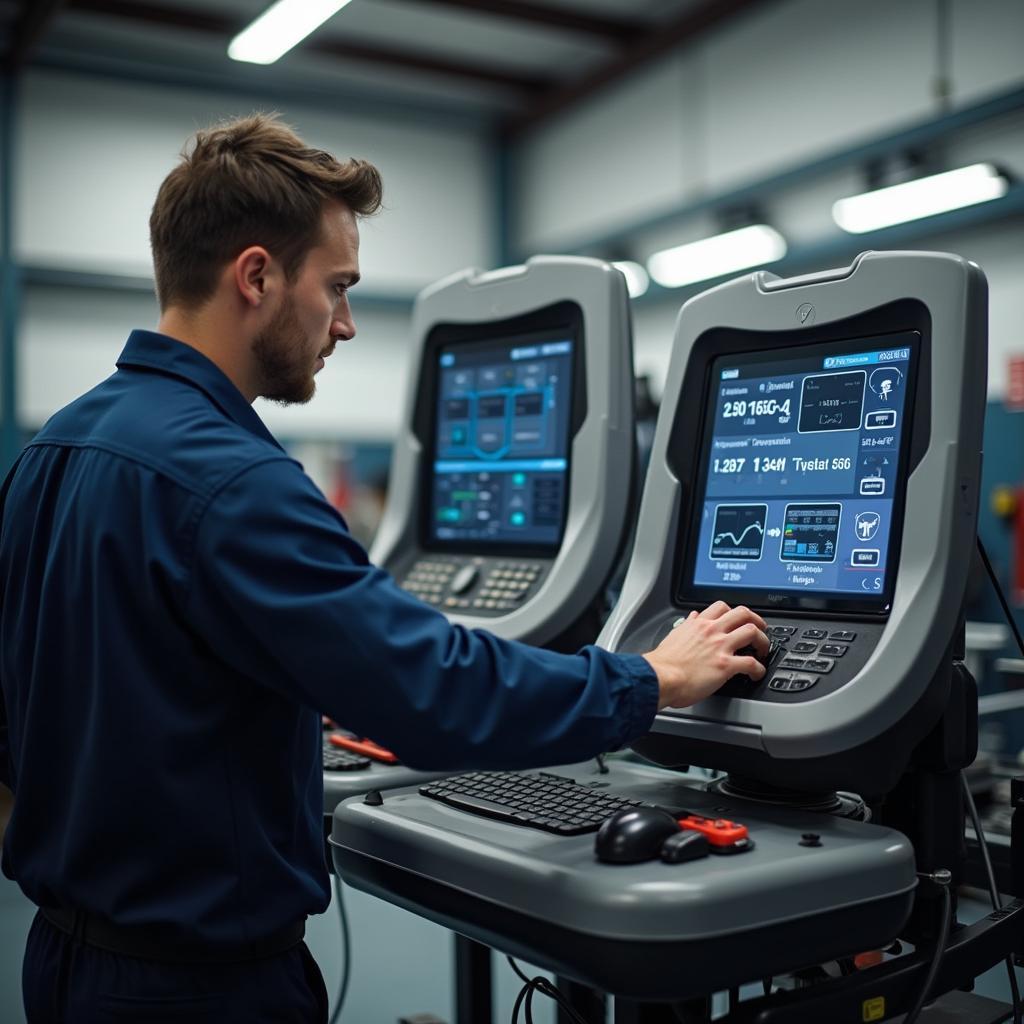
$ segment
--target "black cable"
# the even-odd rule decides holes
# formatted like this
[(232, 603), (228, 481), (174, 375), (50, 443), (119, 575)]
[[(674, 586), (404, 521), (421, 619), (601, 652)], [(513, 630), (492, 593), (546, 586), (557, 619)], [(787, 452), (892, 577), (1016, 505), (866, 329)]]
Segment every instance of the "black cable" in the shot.
[[(1000, 910), (1002, 905), (986, 840), (965, 773), (961, 770), (960, 775), (966, 804), (980, 849), (989, 889), (990, 898), (994, 910)], [(1021, 1024), (1020, 996), (1012, 958), (1008, 956), (1005, 961), (1007, 968), (1012, 1001), (1012, 1011), (1014, 1024)]]
[(532, 985), (526, 997), (525, 1006), (525, 1024), (534, 1024), (534, 1021), (532, 1011), (532, 1005), (533, 997), (538, 988)]
[(995, 910), (1001, 909), (1001, 900), (996, 882), (988, 848), (980, 823), (980, 819), (964, 772), (960, 771), (960, 777), (966, 806), (974, 829), (981, 853), (986, 875), (991, 903)]
[(532, 997), (535, 992), (539, 992), (543, 995), (552, 999), (575, 1024), (589, 1024), (586, 1020), (577, 1013), (561, 993), (545, 978), (539, 976), (532, 979), (528, 979), (521, 989), (514, 1004), (512, 1016), (512, 1024), (518, 1024), (520, 1008), (524, 1009), (526, 1024), (533, 1024), (532, 1011)]
[(589, 1024), (586, 1020), (574, 1009), (564, 995), (547, 978), (540, 976), (530, 979), (519, 967), (511, 956), (506, 956), (507, 961), (515, 974), (524, 984), (518, 995), (513, 1008), (512, 1024), (518, 1024), (519, 1012), (521, 1008), (525, 1010), (526, 1024), (532, 1024), (532, 996), (535, 991), (553, 1000), (570, 1018), (576, 1024)]
[(933, 956), (925, 981), (920, 990), (914, 1006), (904, 1019), (902, 1024), (915, 1024), (921, 1012), (928, 995), (934, 983), (949, 936), (951, 912), (951, 900), (948, 884), (941, 886), (942, 899), (942, 919), (938, 935), (936, 939)]
[(1009, 606), (979, 535), (977, 541), (977, 546), (986, 570), (995, 590), (1007, 621), (1013, 633), (1022, 655), (1024, 657), (1024, 640), (1019, 630), (1014, 616)]
[(335, 1024), (339, 1021), (348, 990), (351, 972), (351, 945), (349, 927), (343, 897), (341, 878), (336, 874), (333, 879), (334, 895), (337, 903), (344, 963), (335, 1006), (329, 1018), (329, 1024)]
[[(993, 872), (987, 844), (965, 776), (961, 773), (967, 803), (987, 874), (994, 909), (1001, 909), (1001, 903)], [(1020, 652), (1024, 657), (1024, 641), (981, 539), (977, 535), (977, 547), (1008, 624), (1015, 638)], [(1021, 1014), (1020, 997), (1012, 956), (1006, 958), (1006, 962), (1013, 1004), (1013, 1024), (1021, 1024)]]
[(526, 975), (519, 967), (515, 960), (511, 956), (507, 956), (506, 959), (514, 973), (526, 984), (530, 984), (531, 980)]
[(514, 1003), (511, 1020), (511, 1024), (518, 1024), (520, 1009), (526, 995), (532, 989), (532, 981), (527, 980), (526, 984), (521, 988)]

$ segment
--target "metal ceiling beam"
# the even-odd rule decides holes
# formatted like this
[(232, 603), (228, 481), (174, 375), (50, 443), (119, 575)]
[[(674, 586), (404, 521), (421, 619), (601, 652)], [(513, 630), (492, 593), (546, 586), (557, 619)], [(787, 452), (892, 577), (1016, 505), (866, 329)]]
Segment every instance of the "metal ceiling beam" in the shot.
[(435, 5), (454, 7), (462, 10), (555, 28), (596, 37), (618, 47), (622, 47), (635, 41), (644, 34), (644, 28), (632, 20), (601, 17), (564, 8), (547, 6), (527, 0), (409, 0), (409, 2), (422, 2)]
[(534, 103), (526, 113), (510, 118), (506, 125), (506, 132), (511, 138), (519, 135), (555, 114), (591, 96), (606, 86), (690, 41), (712, 28), (766, 3), (771, 0), (706, 0), (701, 6), (672, 21), (662, 24), (650, 30), (618, 59), (605, 64), (583, 79), (563, 87), (557, 87)]
[(408, 70), (421, 71), (514, 89), (525, 94), (539, 95), (551, 89), (556, 81), (550, 77), (536, 76), (518, 72), (506, 72), (492, 66), (462, 62), (454, 62), (406, 51), (393, 51), (352, 43), (326, 40), (320, 41), (313, 40), (305, 48), (310, 51), (344, 60), (353, 59), (372, 64), (396, 66)]
[(8, 73), (17, 73), (27, 62), (33, 49), (40, 39), (54, 16), (66, 0), (23, 0), (20, 12), (13, 28), (11, 41), (2, 59), (3, 70)]
[[(352, 60), (457, 78), (513, 89), (528, 95), (549, 91), (553, 86), (553, 78), (499, 70), (491, 66), (445, 60), (414, 52), (385, 49), (361, 44), (318, 39), (314, 37), (302, 45), (304, 50), (346, 60)], [(230, 38), (243, 29), (248, 22), (215, 12), (186, 9), (130, 0), (68, 0), (71, 10), (115, 17), (137, 23), (167, 26)]]

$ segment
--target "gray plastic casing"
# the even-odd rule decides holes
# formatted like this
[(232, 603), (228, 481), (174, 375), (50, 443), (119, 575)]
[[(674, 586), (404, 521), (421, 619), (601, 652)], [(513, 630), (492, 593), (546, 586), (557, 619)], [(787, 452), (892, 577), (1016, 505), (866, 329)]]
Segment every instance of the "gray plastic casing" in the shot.
[(400, 431), (394, 446), (390, 490), (383, 518), (371, 551), (371, 560), (387, 569), (401, 555), (420, 546), (418, 512), (428, 495), (422, 494), (424, 447), (413, 426), (428, 337), (436, 325), (486, 323), (524, 315), (569, 299), (582, 309), (587, 412), (571, 443), (570, 484), (564, 535), (550, 570), (536, 594), (516, 610), (495, 618), (445, 612), (454, 623), (486, 629), (504, 638), (541, 645), (562, 633), (591, 605), (612, 572), (627, 527), (634, 453), (632, 335), (628, 295), (624, 276), (608, 263), (589, 258), (537, 256), (520, 265), (487, 272), (468, 268), (425, 288), (415, 300), (412, 328), (414, 352)]
[[(876, 901), (912, 891), (916, 885), (913, 848), (905, 837), (890, 828), (812, 812), (736, 803), (726, 815), (747, 825), (757, 848), (748, 856), (710, 857), (679, 867), (653, 859), (633, 865), (606, 865), (595, 860), (593, 832), (568, 838), (472, 815), (407, 790), (399, 790), (374, 807), (351, 799), (336, 808), (332, 844), (408, 870), (542, 921), (549, 918), (577, 931), (626, 940), (693, 941), (827, 912), (829, 908)], [(686, 787), (674, 772), (625, 762), (612, 764), (611, 774), (601, 777), (593, 763), (548, 769), (583, 782), (599, 780), (610, 789), (661, 807), (683, 807), (712, 817), (723, 797)], [(806, 831), (823, 836), (822, 849), (804, 849), (794, 840)], [(345, 880), (364, 889), (364, 880), (355, 874)], [(391, 893), (373, 893), (394, 901)]]
[[(816, 312), (815, 329), (903, 299), (917, 299), (931, 316), (930, 435), (927, 450), (907, 480), (903, 531), (892, 607), (877, 645), (856, 678), (839, 690), (796, 706), (715, 696), (686, 709), (668, 709), (657, 716), (652, 732), (688, 739), (760, 750), (779, 759), (815, 758), (842, 753), (874, 739), (907, 715), (923, 696), (957, 628), (976, 529), (987, 374), (987, 284), (979, 267), (953, 254), (915, 252), (865, 252), (848, 267), (787, 279), (759, 271), (700, 294), (683, 305), (677, 320), (670, 363), (640, 508), (636, 539), (621, 595), (597, 642), (609, 650), (630, 650), (629, 637), (670, 612), (674, 603), (674, 551), (690, 509), (683, 507), (681, 485), (668, 466), (668, 445), (693, 345), (704, 332), (714, 328), (779, 332), (779, 347), (799, 342), (802, 328), (799, 310), (809, 302)], [(917, 403), (924, 382), (919, 373)]]

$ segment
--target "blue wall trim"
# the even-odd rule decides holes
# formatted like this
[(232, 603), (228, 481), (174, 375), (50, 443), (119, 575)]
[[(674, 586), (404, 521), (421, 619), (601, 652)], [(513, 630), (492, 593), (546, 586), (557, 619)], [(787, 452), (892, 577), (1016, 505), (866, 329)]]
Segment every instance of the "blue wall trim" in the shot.
[[(915, 246), (938, 234), (998, 222), (1004, 222), (1014, 217), (1024, 216), (1024, 184), (1012, 185), (1006, 195), (999, 199), (868, 233), (858, 235), (841, 233), (822, 241), (792, 248), (783, 260), (748, 271), (763, 269), (782, 276), (788, 276), (807, 270), (815, 270), (847, 264), (860, 252), (876, 249), (894, 249), (906, 246)], [(739, 275), (735, 273), (711, 280), (706, 280), (678, 289), (663, 288), (652, 282), (647, 294), (633, 301), (642, 304), (673, 301), (680, 304), (693, 295)]]
[[(83, 271), (34, 265), (27, 265), (19, 268), (20, 281), (26, 286), (74, 288), (155, 294), (154, 280), (150, 276)], [(396, 293), (365, 291), (361, 288), (352, 292), (351, 299), (354, 308), (402, 312), (410, 310), (415, 297), (413, 293)]]
[(771, 194), (802, 183), (837, 169), (866, 164), (875, 159), (934, 143), (963, 129), (1024, 109), (1024, 88), (1016, 88), (950, 114), (918, 123), (898, 132), (828, 154), (819, 159), (797, 166), (737, 188), (708, 195), (692, 202), (683, 202), (609, 232), (557, 242), (558, 251), (576, 253), (613, 251), (639, 234), (688, 217), (712, 211), (746, 207), (769, 201)]

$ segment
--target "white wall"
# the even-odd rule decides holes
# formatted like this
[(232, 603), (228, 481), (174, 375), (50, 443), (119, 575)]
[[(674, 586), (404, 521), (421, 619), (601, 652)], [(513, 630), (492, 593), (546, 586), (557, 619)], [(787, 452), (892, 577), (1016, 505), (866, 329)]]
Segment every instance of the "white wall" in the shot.
[[(26, 429), (35, 430), (56, 410), (111, 374), (129, 332), (136, 327), (154, 329), (159, 315), (154, 297), (144, 293), (32, 286), (25, 291), (20, 336), (18, 377), (21, 422)], [(339, 345), (319, 375), (317, 394), (308, 405), (284, 407), (263, 401), (257, 402), (256, 411), (278, 437), (359, 440), (391, 439), (399, 422), (399, 401), (406, 375), (409, 314), (403, 311), (361, 310), (356, 297), (352, 299), (358, 334), (352, 341)]]
[[(555, 251), (688, 202), (763, 177), (938, 113), (933, 91), (937, 67), (937, 6), (933, 0), (867, 0), (852, 6), (837, 0), (784, 0), (755, 11), (625, 79), (518, 141), (517, 246), (524, 252)], [(275, 105), (270, 102), (49, 72), (29, 74), (23, 89), (16, 173), (16, 249), (19, 262), (98, 271), (150, 272), (146, 228), (152, 197), (190, 131), (216, 118)], [(462, 265), (492, 265), (497, 187), (489, 142), (466, 129), (296, 108), (282, 111), (315, 145), (375, 160), (385, 174), (387, 211), (363, 226), (363, 290), (408, 293)], [(29, 427), (107, 373), (129, 327), (155, 323), (153, 303), (142, 295), (35, 288), (27, 295), (19, 350), (22, 418)], [(360, 309), (355, 293), (359, 338), (334, 353), (311, 405), (287, 410), (261, 404), (260, 411), (277, 433), (294, 438), (389, 439), (397, 422), (399, 392), (407, 369), (407, 314)], [(963, 105), (1024, 82), (1024, 4), (1016, 0), (951, 0), (951, 80), (954, 103)], [(1001, 396), (1006, 355), (1024, 349), (1018, 325), (1024, 320), (1024, 236), (1020, 220), (920, 243), (922, 248), (947, 248), (978, 259), (990, 277), (992, 302), (991, 394)], [(851, 167), (776, 195), (771, 212), (794, 245), (813, 243), (837, 232), (828, 215), (832, 199), (860, 188), (860, 175)], [(1024, 179), (1024, 117), (1019, 114), (969, 130), (952, 148), (966, 160), (997, 155)], [(637, 365), (661, 386), (677, 306), (670, 301), (637, 307)], [(648, 251), (715, 230), (708, 216), (659, 225), (638, 238), (637, 247)]]
[[(408, 312), (360, 308), (359, 292), (411, 296), (425, 284), (462, 267), (493, 265), (495, 190), (489, 141), (479, 133), (444, 125), (426, 126), (409, 119), (384, 122), (339, 111), (335, 117), (318, 110), (286, 108), (281, 113), (309, 142), (339, 155), (369, 158), (381, 169), (385, 184), (385, 212), (362, 223), (361, 265), (363, 281), (352, 295), (359, 339), (338, 349), (321, 375), (318, 397), (308, 406), (291, 409), (261, 403), (259, 410), (272, 430), (284, 436), (389, 439), (399, 422), (394, 386), (405, 378)], [(15, 175), (15, 258), (24, 265), (114, 274), (150, 275), (148, 217), (157, 189), (191, 132), (218, 119), (274, 107), (274, 102), (67, 74), (33, 72), (25, 78), (19, 111)], [(108, 375), (131, 327), (155, 327), (157, 315), (154, 299), (142, 293), (31, 286), (25, 292), (18, 348), (20, 421), (28, 430), (37, 427), (57, 408)]]
[[(275, 107), (273, 98), (243, 98), (74, 75), (32, 72), (23, 85), (17, 137), (15, 251), (20, 263), (149, 274), (148, 217), (158, 186), (176, 161), (188, 135), (215, 120)], [(385, 180), (385, 214), (365, 226), (361, 259), (368, 289), (386, 292), (413, 291), (446, 272), (492, 259), (491, 212), (494, 204), (487, 143), (479, 135), (447, 127), (424, 127), (411, 120), (388, 122), (355, 116), (340, 106), (337, 114), (287, 107), (280, 112), (311, 142), (343, 157), (362, 156), (379, 165)]]
[(673, 56), (629, 77), (619, 87), (602, 91), (592, 99), (521, 140), (515, 164), (518, 183), (515, 194), (517, 246), (522, 252), (558, 252), (560, 245), (632, 223), (679, 201), (679, 197), (697, 189), (698, 180), (698, 150), (690, 143), (698, 129), (699, 105), (689, 101), (700, 84), (691, 58)]
[[(838, 0), (787, 0), (755, 10), (545, 124), (522, 142), (519, 157), (517, 245), (523, 252), (564, 251), (616, 230), (814, 161), (819, 157), (881, 137), (943, 113), (935, 91), (938, 74), (938, 6), (934, 0), (864, 0), (854, 6)], [(949, 81), (953, 107), (976, 103), (993, 94), (1024, 85), (1024, 4), (1017, 0), (951, 0)], [(958, 252), (981, 263), (990, 280), (990, 398), (1004, 394), (1006, 357), (1024, 352), (1024, 218), (922, 240), (914, 247)], [(843, 238), (830, 216), (832, 201), (864, 189), (863, 173), (851, 166), (800, 182), (772, 197), (768, 215), (795, 247)], [(1018, 113), (966, 130), (945, 148), (952, 164), (995, 159), (1024, 181), (1024, 114)], [(679, 299), (635, 305), (636, 370), (651, 375), (654, 393), (660, 395)], [(658, 249), (721, 231), (712, 214), (664, 220), (632, 235), (629, 257), (642, 259)], [(857, 252), (856, 239), (849, 239), (849, 259)]]
[[(760, 7), (649, 68), (609, 87), (530, 134), (521, 144), (517, 246), (524, 252), (556, 251), (711, 193), (727, 191), (942, 113), (935, 91), (938, 68), (938, 25), (936, 0), (864, 0), (852, 5), (839, 0), (789, 0)], [(1018, 0), (951, 0), (951, 95), (954, 106), (977, 102), (986, 96), (1024, 83), (1024, 5)]]

